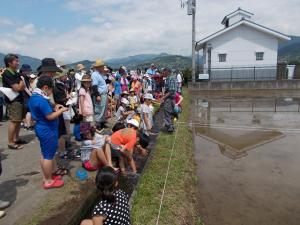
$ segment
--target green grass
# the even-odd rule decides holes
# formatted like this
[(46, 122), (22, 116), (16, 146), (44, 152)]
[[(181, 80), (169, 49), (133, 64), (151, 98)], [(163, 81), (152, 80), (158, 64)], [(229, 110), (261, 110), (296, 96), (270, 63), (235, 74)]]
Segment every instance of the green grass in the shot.
[[(192, 133), (190, 129), (185, 123), (179, 126), (172, 160), (164, 197), (159, 224), (163, 225), (188, 224), (202, 224), (197, 216), (196, 207), (197, 203), (196, 198), (197, 179), (195, 174), (196, 168), (194, 157)], [(145, 173), (141, 179), (137, 188), (137, 192), (133, 200), (132, 215), (132, 220), (134, 225), (156, 224), (160, 204), (160, 200), (163, 189), (167, 169), (175, 134), (172, 135), (161, 133), (158, 138), (156, 146)], [(188, 122), (190, 113), (190, 98), (187, 90), (185, 90), (184, 95), (183, 112), (180, 116), (180, 122)]]

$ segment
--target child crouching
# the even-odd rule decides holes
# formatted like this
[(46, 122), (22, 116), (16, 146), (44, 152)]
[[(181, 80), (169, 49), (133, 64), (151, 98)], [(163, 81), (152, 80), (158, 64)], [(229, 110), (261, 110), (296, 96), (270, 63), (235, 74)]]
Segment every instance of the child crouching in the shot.
[(95, 171), (99, 169), (104, 166), (109, 166), (113, 167), (112, 162), (110, 145), (108, 144), (110, 141), (110, 137), (105, 135), (101, 135), (96, 133), (94, 128), (88, 123), (82, 123), (80, 128), (82, 144), (81, 147), (81, 158), (83, 165), (84, 168), (89, 171)]

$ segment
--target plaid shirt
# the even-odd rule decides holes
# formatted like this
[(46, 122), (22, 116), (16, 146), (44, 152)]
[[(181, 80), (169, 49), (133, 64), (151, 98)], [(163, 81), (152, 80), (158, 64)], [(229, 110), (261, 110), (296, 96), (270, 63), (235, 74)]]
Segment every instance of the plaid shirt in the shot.
[(177, 90), (177, 81), (176, 76), (172, 75), (172, 76), (167, 77), (165, 84), (165, 87), (166, 91), (171, 92), (176, 92)]

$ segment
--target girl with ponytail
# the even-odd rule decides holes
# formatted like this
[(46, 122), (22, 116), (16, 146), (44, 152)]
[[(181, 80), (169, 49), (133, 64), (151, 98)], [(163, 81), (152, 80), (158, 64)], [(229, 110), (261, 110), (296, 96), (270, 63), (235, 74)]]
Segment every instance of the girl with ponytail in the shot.
[(81, 225), (130, 225), (130, 219), (128, 199), (128, 195), (121, 190), (117, 189), (118, 183), (118, 177), (114, 169), (108, 166), (106, 166), (99, 170), (96, 179), (96, 186), (99, 191), (100, 197), (100, 202), (96, 205), (92, 214), (92, 219), (82, 221)]

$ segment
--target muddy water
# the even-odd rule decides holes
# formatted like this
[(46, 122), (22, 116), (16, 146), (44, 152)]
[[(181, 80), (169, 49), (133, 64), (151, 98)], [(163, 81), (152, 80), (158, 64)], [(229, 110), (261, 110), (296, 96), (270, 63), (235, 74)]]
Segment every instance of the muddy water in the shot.
[(257, 93), (235, 93), (231, 95), (222, 93), (214, 94), (202, 92), (203, 93), (193, 93), (193, 115), (196, 158), (198, 166), (199, 186), (199, 212), (205, 225), (300, 225), (300, 220), (300, 127), (299, 98), (298, 93), (272, 93), (265, 94)]

